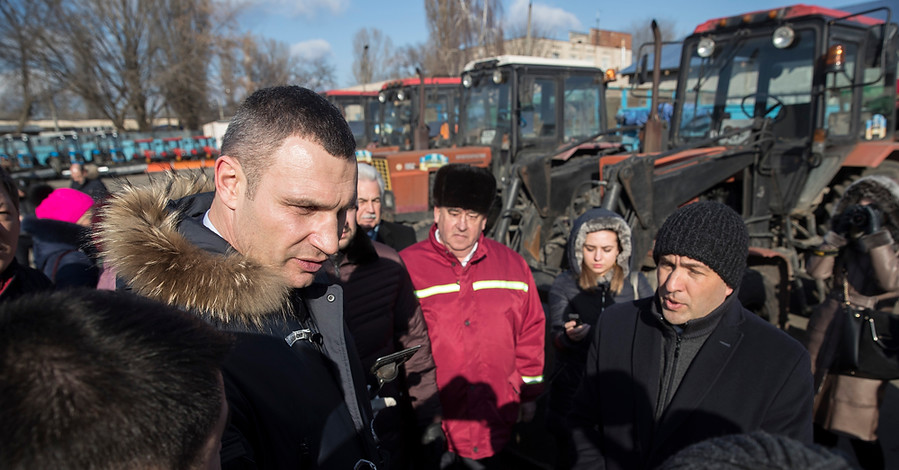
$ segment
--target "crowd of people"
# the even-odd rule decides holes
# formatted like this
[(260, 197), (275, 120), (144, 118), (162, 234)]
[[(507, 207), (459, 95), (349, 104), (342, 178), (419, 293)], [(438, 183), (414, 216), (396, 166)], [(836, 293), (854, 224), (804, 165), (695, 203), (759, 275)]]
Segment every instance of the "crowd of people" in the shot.
[(555, 278), (545, 308), (527, 263), (516, 252), (484, 235), (498, 187), (491, 171), (457, 163), (437, 170), (432, 187), (433, 224), (425, 240), (417, 241), (415, 230), (384, 218), (385, 187), (378, 170), (355, 160), (355, 141), (341, 113), (316, 93), (298, 86), (280, 86), (255, 91), (240, 107), (227, 129), (212, 175), (170, 175), (142, 186), (126, 184), (112, 192), (80, 165), (72, 165), (72, 188), (20, 187), (0, 169), (0, 415), (3, 419), (0, 468), (62, 468), (519, 469), (508, 449), (518, 423), (530, 423), (541, 410), (557, 451), (553, 468), (773, 468), (850, 468), (849, 459), (832, 449), (838, 436), (849, 436), (862, 468), (885, 468), (876, 429), (886, 381), (846, 375), (835, 368), (844, 304), (891, 312), (899, 297), (899, 184), (885, 177), (865, 177), (849, 187), (834, 211), (832, 229), (808, 261), (811, 276), (834, 279), (834, 290), (812, 317), (806, 346), (743, 307), (737, 296), (747, 265), (749, 236), (741, 215), (720, 202), (700, 201), (681, 207), (662, 223), (653, 248), (654, 283), (633, 267), (630, 227), (619, 214), (595, 207), (573, 221), (567, 247), (567, 269)]

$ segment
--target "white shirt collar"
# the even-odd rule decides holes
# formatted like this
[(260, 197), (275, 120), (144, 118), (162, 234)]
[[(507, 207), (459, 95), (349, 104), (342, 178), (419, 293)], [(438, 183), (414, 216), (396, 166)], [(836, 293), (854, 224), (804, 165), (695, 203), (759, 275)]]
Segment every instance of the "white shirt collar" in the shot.
[(209, 217), (209, 210), (207, 210), (204, 215), (203, 220), (203, 225), (217, 235), (222, 238), (224, 238), (212, 223)]
[[(462, 266), (465, 267), (470, 260), (477, 249), (479, 243), (476, 241), (471, 250), (463, 259), (459, 260)], [(440, 238), (439, 233), (439, 229), (435, 230), (435, 236), (438, 243), (444, 244), (443, 243)]]

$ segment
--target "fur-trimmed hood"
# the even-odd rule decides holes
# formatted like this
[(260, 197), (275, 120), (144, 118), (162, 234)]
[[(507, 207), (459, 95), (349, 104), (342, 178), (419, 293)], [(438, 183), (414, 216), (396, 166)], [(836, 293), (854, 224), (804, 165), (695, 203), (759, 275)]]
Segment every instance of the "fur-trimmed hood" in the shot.
[(899, 240), (899, 183), (887, 176), (879, 175), (872, 175), (860, 179), (851, 184), (835, 206), (832, 216), (832, 220), (836, 221), (838, 215), (842, 214), (849, 206), (856, 204), (863, 199), (869, 199), (874, 202), (884, 215), (883, 227), (888, 229), (894, 240)]
[(583, 256), (583, 245), (588, 234), (599, 230), (611, 230), (617, 234), (621, 248), (617, 257), (616, 262), (623, 270), (625, 277), (629, 274), (629, 261), (632, 249), (631, 231), (625, 220), (618, 214), (602, 208), (593, 208), (584, 213), (575, 220), (568, 241), (567, 249), (569, 268), (576, 276), (580, 275)]
[(212, 188), (211, 183), (205, 175), (187, 176), (169, 174), (143, 186), (127, 185), (112, 195), (101, 213), (101, 221), (97, 227), (97, 242), (106, 265), (115, 268), (118, 277), (124, 280), (139, 294), (173, 305), (198, 311), (218, 321), (258, 325), (268, 316), (286, 312), (289, 305), (291, 288), (274, 269), (257, 263), (236, 252), (222, 239), (202, 226), (202, 218), (212, 201), (212, 194), (197, 194)]

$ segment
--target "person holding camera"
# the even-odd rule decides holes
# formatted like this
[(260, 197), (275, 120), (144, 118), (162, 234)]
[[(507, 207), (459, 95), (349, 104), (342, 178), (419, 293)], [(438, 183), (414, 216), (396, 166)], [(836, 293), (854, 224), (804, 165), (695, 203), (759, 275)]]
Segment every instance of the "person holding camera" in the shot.
[[(887, 380), (861, 377), (865, 373), (843, 370), (838, 352), (846, 347), (843, 333), (853, 321), (846, 312), (886, 311), (892, 313), (899, 297), (899, 259), (895, 242), (899, 237), (899, 184), (887, 176), (867, 176), (850, 185), (835, 207), (831, 229), (824, 237), (824, 243), (813, 252), (807, 263), (808, 274), (817, 280), (832, 279), (831, 290), (826, 300), (818, 306), (808, 322), (808, 346), (811, 357), (816, 389), (814, 417), (816, 442), (832, 447), (837, 444), (837, 433), (848, 435), (860, 465), (866, 469), (884, 469), (884, 457), (877, 433), (879, 413)], [(865, 361), (864, 352), (859, 352), (859, 364)]]
[(590, 341), (586, 340), (591, 329), (605, 308), (613, 304), (651, 296), (653, 291), (646, 278), (640, 273), (629, 274), (629, 265), (632, 248), (630, 227), (620, 215), (602, 208), (595, 208), (589, 210), (576, 219), (570, 232), (567, 247), (569, 268), (556, 278), (549, 293), (551, 334), (556, 353), (547, 408), (547, 424), (558, 439), (560, 461), (557, 468), (569, 468), (566, 450), (570, 439), (566, 416), (571, 410), (571, 401), (584, 374)]

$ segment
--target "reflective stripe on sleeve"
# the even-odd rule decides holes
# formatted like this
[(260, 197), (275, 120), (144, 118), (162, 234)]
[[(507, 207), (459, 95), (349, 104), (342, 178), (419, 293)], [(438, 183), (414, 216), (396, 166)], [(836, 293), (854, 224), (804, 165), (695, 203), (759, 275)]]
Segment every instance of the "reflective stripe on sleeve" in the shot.
[(491, 280), (483, 280), (481, 281), (477, 281), (472, 284), (473, 290), (492, 289), (500, 289), (519, 290), (524, 292), (528, 292), (529, 285), (525, 282), (517, 281)]
[(443, 294), (457, 292), (461, 292), (461, 286), (456, 283), (452, 283), (454, 284), (438, 285), (418, 290), (415, 291), (416, 296), (420, 299), (426, 298), (438, 294)]
[(522, 378), (525, 384), (529, 384), (542, 383), (543, 381), (543, 377), (542, 375), (540, 376), (522, 376)]

